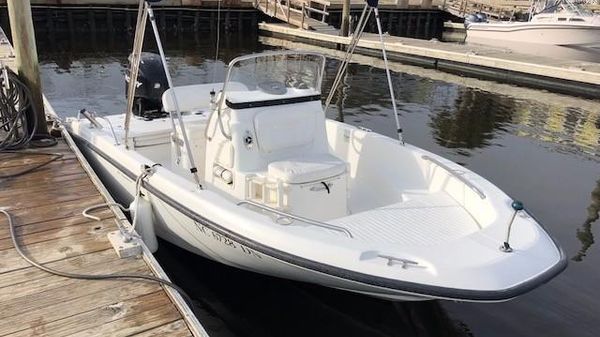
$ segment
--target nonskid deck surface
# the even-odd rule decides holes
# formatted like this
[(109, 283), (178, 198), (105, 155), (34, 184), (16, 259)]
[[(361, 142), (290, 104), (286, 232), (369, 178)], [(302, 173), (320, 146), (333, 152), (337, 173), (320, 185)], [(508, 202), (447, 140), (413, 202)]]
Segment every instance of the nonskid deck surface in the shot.
[(480, 226), (467, 211), (445, 192), (435, 193), (417, 193), (405, 194), (406, 200), (398, 203), (362, 212), (330, 221), (329, 223), (346, 228), (350, 231), (355, 239), (378, 243), (418, 246), (428, 246), (451, 241), (466, 236), (479, 230)]

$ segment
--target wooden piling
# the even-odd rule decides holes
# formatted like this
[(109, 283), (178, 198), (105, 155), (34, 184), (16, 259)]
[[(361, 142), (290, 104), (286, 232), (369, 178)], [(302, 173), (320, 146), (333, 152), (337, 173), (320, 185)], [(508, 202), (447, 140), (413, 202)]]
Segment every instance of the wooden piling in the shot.
[(341, 20), (340, 31), (340, 35), (343, 36), (348, 36), (349, 34), (349, 26), (350, 6), (350, 0), (343, 0), (342, 18)]
[(33, 132), (38, 135), (48, 135), (45, 118), (40, 76), (36, 43), (31, 11), (30, 0), (7, 0), (13, 44), (16, 58), (16, 66), (18, 73), (29, 88), (32, 95), (33, 112), (29, 115), (37, 120), (37, 128)]

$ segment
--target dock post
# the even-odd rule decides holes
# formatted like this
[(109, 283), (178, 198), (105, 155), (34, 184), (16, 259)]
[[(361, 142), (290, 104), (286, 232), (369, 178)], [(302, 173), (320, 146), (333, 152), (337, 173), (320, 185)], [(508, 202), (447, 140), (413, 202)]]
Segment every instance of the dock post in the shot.
[(340, 33), (341, 31), (341, 36), (345, 37), (349, 35), (349, 26), (350, 6), (350, 0), (343, 0), (342, 18), (341, 23), (341, 27)]
[(7, 1), (13, 46), (15, 51), (16, 60), (15, 64), (19, 74), (32, 93), (32, 108), (28, 117), (37, 120), (37, 126), (35, 130), (28, 130), (34, 134), (43, 136), (49, 134), (46, 126), (39, 68), (37, 50), (31, 10), (30, 0), (9, 0)]

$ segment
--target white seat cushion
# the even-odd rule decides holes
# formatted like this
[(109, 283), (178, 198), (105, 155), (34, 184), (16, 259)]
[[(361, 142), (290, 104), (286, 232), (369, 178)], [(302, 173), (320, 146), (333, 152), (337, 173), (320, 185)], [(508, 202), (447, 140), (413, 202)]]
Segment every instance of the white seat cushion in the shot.
[(278, 179), (286, 183), (293, 184), (299, 184), (324, 180), (333, 177), (340, 175), (346, 172), (347, 166), (345, 162), (329, 154), (320, 154), (316, 155), (310, 155), (299, 158), (294, 158), (289, 160), (273, 162), (268, 165), (268, 174), (269, 178)]

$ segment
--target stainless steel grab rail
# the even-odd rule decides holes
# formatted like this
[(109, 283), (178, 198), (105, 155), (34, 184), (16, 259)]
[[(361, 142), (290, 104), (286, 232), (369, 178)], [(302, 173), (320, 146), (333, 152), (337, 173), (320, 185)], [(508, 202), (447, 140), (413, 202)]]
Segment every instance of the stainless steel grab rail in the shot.
[(423, 155), (421, 158), (423, 159), (434, 163), (445, 170), (450, 173), (454, 176), (461, 181), (476, 193), (478, 194), (481, 199), (486, 199), (486, 196), (480, 188), (479, 188), (470, 181), (459, 174), (456, 171), (440, 161), (427, 155)]
[(112, 124), (109, 118), (108, 118), (104, 116), (96, 116), (104, 120), (108, 123), (109, 126), (113, 137), (115, 141), (115, 145), (120, 145), (120, 143), (114, 129)]
[(348, 229), (342, 227), (313, 220), (300, 216), (278, 210), (253, 201), (245, 200), (237, 203), (238, 207), (239, 206), (246, 204), (256, 207), (281, 216), (293, 219), (312, 225), (344, 233), (350, 238), (354, 238), (352, 234)]

